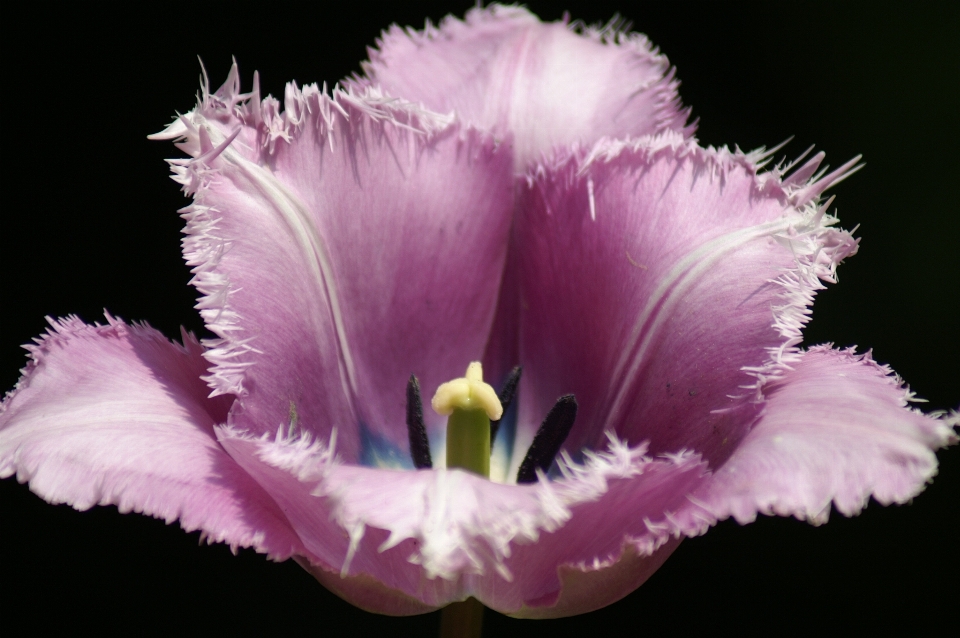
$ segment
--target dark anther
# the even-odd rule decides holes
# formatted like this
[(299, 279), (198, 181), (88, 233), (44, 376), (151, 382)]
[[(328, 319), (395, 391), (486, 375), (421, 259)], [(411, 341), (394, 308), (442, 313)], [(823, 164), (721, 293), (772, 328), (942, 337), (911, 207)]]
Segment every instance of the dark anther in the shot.
[(550, 467), (573, 426), (577, 411), (577, 404), (573, 394), (561, 396), (543, 421), (518, 471), (517, 483), (531, 483), (537, 480), (536, 472), (538, 468), (546, 472)]
[[(502, 406), (503, 411), (503, 415), (505, 415), (516, 394), (517, 388), (520, 378), (522, 370), (521, 366), (515, 366), (511, 371), (506, 381), (498, 394), (498, 398)], [(491, 446), (491, 453), (502, 418), (491, 422), (491, 430), (490, 434)]]
[(418, 379), (412, 374), (408, 383), (406, 396), (407, 400), (406, 419), (407, 424), (411, 456), (414, 465), (417, 469), (432, 468), (432, 461), (423, 416), (423, 410)]

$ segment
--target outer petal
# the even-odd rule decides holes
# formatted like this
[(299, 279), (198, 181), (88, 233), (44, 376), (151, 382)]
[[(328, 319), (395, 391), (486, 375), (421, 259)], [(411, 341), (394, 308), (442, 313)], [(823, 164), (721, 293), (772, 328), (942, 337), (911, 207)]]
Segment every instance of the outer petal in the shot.
[[(585, 466), (565, 465), (563, 479), (522, 486), (495, 483), (460, 470), (408, 471), (385, 470), (340, 464), (331, 448), (308, 439), (252, 438), (229, 428), (220, 432), (221, 441), (232, 456), (276, 498), (313, 556), (304, 566), (331, 589), (353, 603), (375, 612), (398, 614), (421, 613), (473, 595), (490, 607), (506, 613), (545, 617), (581, 613), (609, 604), (636, 588), (666, 558), (682, 535), (698, 533), (706, 526), (693, 515), (683, 527), (673, 521), (670, 514), (690, 504), (685, 496), (699, 486), (706, 466), (693, 454), (653, 460), (645, 455), (645, 447), (631, 449), (614, 439), (607, 452), (589, 456)], [(600, 572), (607, 572), (588, 589), (581, 584)]]
[(68, 503), (81, 511), (95, 505), (115, 504), (121, 512), (137, 511), (171, 522), (178, 519), (186, 531), (201, 529), (207, 539), (236, 546), (251, 546), (280, 560), (304, 551), (300, 542), (272, 498), (226, 454), (213, 437), (213, 425), (225, 418), (229, 400), (205, 398), (208, 390), (200, 378), (206, 367), (201, 348), (192, 335), (184, 334), (184, 347), (169, 342), (155, 330), (145, 326), (129, 326), (108, 316), (108, 326), (87, 325), (74, 318), (52, 323), (53, 330), (29, 347), (32, 359), (17, 387), (5, 400), (0, 411), (0, 478), (15, 474), (42, 498), (54, 503)]
[[(565, 449), (597, 449), (607, 427), (633, 444), (648, 440), (654, 454), (693, 448), (716, 467), (732, 452), (760, 410), (759, 389), (764, 378), (777, 375), (793, 357), (814, 291), (833, 278), (835, 265), (857, 247), (850, 234), (827, 227), (835, 221), (816, 205), (815, 195), (847, 172), (850, 163), (817, 183), (780, 181), (778, 171), (758, 175), (756, 166), (763, 156), (702, 149), (674, 134), (632, 142), (600, 143), (591, 154), (561, 158), (532, 174), (516, 226), (521, 287), (520, 361), (526, 368), (515, 449), (526, 449), (540, 420), (560, 394), (574, 393), (581, 408)], [(809, 173), (821, 156), (799, 170)], [(514, 471), (522, 458), (513, 455)]]
[(693, 132), (683, 126), (690, 112), (680, 108), (676, 82), (666, 57), (656, 52), (644, 35), (621, 32), (613, 22), (603, 29), (558, 23), (544, 24), (523, 8), (494, 5), (469, 11), (463, 22), (449, 15), (436, 29), (428, 25), (423, 33), (395, 26), (383, 34), (364, 69), (370, 82), (381, 85), (386, 92), (424, 103), (428, 108), (442, 112), (454, 111), (461, 120), (504, 134), (513, 133), (519, 170), (556, 146), (578, 142), (591, 144), (603, 136), (618, 137), (651, 134), (666, 130)]
[(340, 453), (353, 462), (409, 464), (404, 420), (405, 384), (411, 373), (417, 374), (426, 393), (462, 373), (466, 363), (479, 357), (490, 329), (505, 257), (513, 202), (512, 157), (485, 136), (398, 100), (381, 99), (375, 91), (354, 94), (335, 91), (331, 97), (314, 86), (287, 86), (283, 113), (271, 97), (262, 101), (239, 94), (235, 69), (216, 95), (205, 94), (200, 106), (161, 136), (186, 138), (182, 145), (195, 159), (174, 162), (176, 177), (196, 199), (184, 212), (188, 222), (184, 253), (196, 271), (195, 283), (206, 295), (198, 305), (210, 329), (221, 337), (210, 357), (216, 364), (212, 381), (216, 391), (239, 394), (230, 422), (253, 433), (306, 429), (325, 438), (337, 427)]
[(917, 495), (936, 473), (937, 461), (933, 450), (959, 441), (952, 427), (960, 423), (956, 415), (949, 419), (931, 417), (906, 407), (911, 395), (888, 368), (874, 363), (868, 355), (856, 356), (852, 350), (838, 351), (822, 345), (805, 353), (792, 369), (765, 389), (767, 400), (763, 416), (730, 458), (696, 494), (696, 501), (718, 520), (732, 516), (740, 523), (752, 522), (758, 513), (796, 516), (816, 524), (826, 522), (832, 504), (845, 516), (857, 514), (872, 497), (882, 504), (903, 503)]
[[(589, 455), (585, 466), (565, 466), (563, 478), (554, 481), (550, 487), (563, 495), (570, 508), (570, 517), (561, 528), (541, 534), (535, 544), (517, 544), (506, 564), (513, 577), (509, 584), (486, 578), (479, 586), (482, 600), (494, 600), (498, 608), (513, 616), (532, 618), (552, 618), (586, 613), (613, 603), (636, 589), (660, 566), (679, 544), (681, 538), (701, 533), (708, 525), (709, 517), (690, 515), (681, 523), (672, 515), (688, 506), (687, 495), (695, 490), (703, 479), (707, 465), (696, 455), (688, 453), (653, 459), (644, 455), (645, 446), (632, 450), (614, 439), (608, 451), (598, 455)], [(578, 498), (589, 494), (588, 485), (599, 492), (587, 498)], [(524, 604), (518, 609), (515, 605), (518, 599)]]

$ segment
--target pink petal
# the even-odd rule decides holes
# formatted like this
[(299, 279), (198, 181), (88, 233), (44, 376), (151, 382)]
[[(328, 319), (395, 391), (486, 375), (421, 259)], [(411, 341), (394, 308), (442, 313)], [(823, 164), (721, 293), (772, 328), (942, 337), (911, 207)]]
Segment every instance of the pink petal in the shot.
[[(254, 438), (229, 428), (219, 433), (226, 450), (276, 498), (313, 557), (303, 563), (320, 581), (350, 601), (373, 612), (397, 614), (420, 613), (472, 595), (494, 609), (511, 614), (546, 617), (586, 612), (610, 603), (632, 591), (665, 560), (681, 536), (698, 533), (708, 525), (692, 516), (681, 526), (670, 515), (689, 505), (686, 495), (700, 486), (706, 466), (693, 454), (651, 460), (643, 447), (632, 449), (613, 439), (607, 452), (589, 456), (584, 466), (565, 465), (562, 479), (521, 486), (496, 483), (460, 470), (402, 471), (361, 467), (339, 463), (333, 448), (309, 439)], [(580, 585), (584, 578), (612, 569), (587, 589)]]
[[(692, 448), (716, 467), (732, 452), (759, 412), (759, 385), (792, 360), (815, 291), (833, 278), (836, 263), (857, 249), (850, 234), (829, 227), (834, 221), (809, 196), (809, 186), (782, 187), (777, 172), (757, 174), (762, 155), (701, 148), (673, 133), (660, 137), (632, 142), (602, 142), (589, 155), (562, 156), (531, 174), (516, 227), (522, 307), (520, 322), (520, 362), (526, 369), (515, 449), (526, 450), (538, 424), (559, 395), (574, 393), (580, 405), (578, 420), (566, 443), (566, 450), (597, 449), (607, 428), (633, 444), (648, 440), (653, 454)], [(844, 177), (851, 164), (822, 179), (830, 184)], [(516, 469), (523, 455), (513, 455), (512, 464)]]
[(684, 127), (690, 111), (681, 108), (672, 68), (642, 34), (619, 32), (615, 27), (596, 28), (563, 22), (546, 24), (523, 8), (496, 5), (467, 12), (464, 22), (449, 16), (436, 28), (429, 25), (423, 33), (395, 26), (385, 32), (364, 68), (367, 77), (353, 82), (380, 85), (386, 93), (423, 103), (428, 108), (441, 112), (454, 112), (461, 120), (501, 134), (513, 133), (519, 170), (555, 147), (578, 142), (591, 144), (602, 137), (637, 136), (671, 130), (692, 133), (692, 127)]
[[(333, 448), (305, 437), (298, 440), (264, 437), (257, 439), (231, 428), (220, 431), (220, 441), (231, 456), (275, 498), (303, 540), (310, 559), (299, 559), (300, 563), (326, 586), (352, 603), (373, 612), (402, 615), (431, 611), (461, 597), (456, 583), (441, 579), (427, 580), (419, 566), (409, 562), (410, 544), (379, 553), (378, 549), (388, 536), (383, 530), (367, 530), (362, 521), (348, 515), (341, 524), (337, 517), (340, 507), (369, 507), (374, 510), (386, 506), (390, 513), (408, 504), (415, 506), (414, 497), (423, 490), (409, 489), (418, 483), (429, 482), (438, 471), (399, 471), (338, 464)], [(347, 504), (340, 495), (330, 498), (330, 474), (335, 474), (334, 483), (350, 488), (360, 481), (359, 489), (374, 497)]]
[(888, 367), (877, 365), (868, 355), (856, 356), (852, 350), (838, 351), (822, 345), (805, 353), (789, 372), (763, 389), (767, 399), (763, 416), (733, 455), (696, 494), (697, 503), (719, 519), (733, 516), (740, 524), (752, 522), (758, 513), (796, 516), (816, 524), (826, 522), (832, 503), (843, 515), (852, 516), (865, 507), (870, 497), (885, 505), (906, 502), (918, 494), (936, 473), (937, 460), (933, 450), (959, 441), (952, 427), (960, 423), (959, 417), (936, 418), (906, 407), (911, 396)]
[[(216, 391), (240, 396), (230, 422), (251, 433), (308, 430), (326, 439), (335, 427), (339, 434), (339, 452), (352, 462), (409, 464), (404, 414), (406, 381), (415, 372), (426, 393), (462, 373), (467, 362), (480, 356), (490, 329), (504, 262), (513, 203), (512, 156), (489, 137), (404, 102), (384, 99), (374, 90), (328, 95), (315, 86), (287, 86), (283, 113), (272, 97), (259, 102), (239, 93), (236, 69), (216, 94), (205, 93), (199, 106), (160, 137), (185, 137), (181, 145), (194, 159), (173, 162), (176, 177), (196, 200), (184, 212), (188, 222), (185, 256), (196, 272), (194, 282), (205, 295), (198, 305), (207, 324), (221, 339), (209, 357), (216, 365), (211, 380)], [(444, 420), (431, 414), (428, 429), (441, 428)]]
[(638, 588), (663, 565), (682, 541), (682, 537), (671, 537), (650, 555), (643, 553), (631, 544), (625, 543), (621, 554), (614, 559), (595, 563), (586, 563), (577, 565), (563, 564), (556, 571), (560, 589), (538, 600), (526, 601), (521, 609), (508, 614), (513, 617), (533, 619), (562, 618), (597, 610), (620, 600)]
[[(702, 482), (707, 465), (696, 455), (683, 454), (653, 459), (643, 454), (645, 446), (631, 450), (615, 439), (606, 453), (589, 457), (586, 466), (548, 484), (569, 506), (570, 518), (558, 529), (544, 532), (534, 544), (517, 543), (506, 565), (513, 577), (510, 583), (487, 578), (480, 583), (480, 600), (513, 616), (531, 618), (552, 618), (586, 613), (613, 603), (636, 589), (668, 558), (683, 537), (701, 534), (713, 520), (708, 516), (687, 516), (682, 522), (672, 515), (690, 506), (687, 498)], [(588, 485), (602, 490), (586, 498)], [(524, 604), (519, 609), (515, 605), (518, 600)], [(573, 497), (582, 490), (583, 498)]]
[(208, 389), (199, 377), (206, 369), (201, 347), (191, 335), (184, 333), (184, 347), (172, 343), (148, 326), (129, 326), (108, 316), (108, 326), (86, 325), (74, 317), (52, 323), (53, 329), (28, 348), (32, 359), (15, 390), (4, 400), (0, 414), (0, 478), (16, 474), (20, 482), (29, 482), (32, 490), (51, 503), (67, 503), (82, 511), (94, 505), (116, 505), (121, 512), (137, 511), (171, 522), (178, 519), (185, 531), (200, 529), (208, 540), (255, 548), (280, 561), (304, 549), (274, 501), (223, 451), (214, 438), (213, 425), (225, 419), (230, 400), (207, 398)]

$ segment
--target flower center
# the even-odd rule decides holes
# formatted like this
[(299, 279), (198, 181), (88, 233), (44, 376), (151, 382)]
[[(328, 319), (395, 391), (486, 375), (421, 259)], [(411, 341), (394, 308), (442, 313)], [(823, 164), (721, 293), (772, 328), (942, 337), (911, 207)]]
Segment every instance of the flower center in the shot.
[[(478, 362), (471, 362), (468, 367), (465, 376), (443, 384), (437, 390), (432, 400), (432, 406), (437, 413), (448, 418), (446, 444), (446, 467), (464, 469), (489, 478), (491, 448), (498, 431), (501, 419), (515, 397), (521, 373), (519, 365), (512, 370), (499, 394), (483, 380), (482, 365)], [(517, 483), (530, 483), (538, 480), (537, 471), (548, 472), (574, 424), (577, 412), (577, 401), (570, 393), (559, 398), (542, 423), (518, 470)], [(407, 388), (407, 423), (411, 456), (416, 469), (429, 469), (433, 466), (424, 422), (419, 383), (415, 375), (411, 375)]]

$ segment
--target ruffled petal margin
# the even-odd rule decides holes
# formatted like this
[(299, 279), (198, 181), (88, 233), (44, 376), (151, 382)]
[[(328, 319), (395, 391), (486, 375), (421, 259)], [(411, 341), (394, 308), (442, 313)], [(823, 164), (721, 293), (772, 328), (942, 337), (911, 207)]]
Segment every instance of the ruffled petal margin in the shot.
[(852, 349), (840, 351), (824, 345), (807, 350), (783, 377), (771, 382), (764, 390), (767, 399), (763, 416), (727, 462), (692, 496), (696, 507), (721, 520), (732, 516), (741, 524), (752, 522), (758, 514), (790, 516), (816, 524), (826, 523), (832, 506), (847, 517), (858, 514), (872, 498), (884, 505), (906, 502), (918, 495), (937, 471), (936, 449), (959, 442), (954, 428), (960, 423), (960, 415), (928, 415), (907, 407), (912, 395), (888, 367), (875, 363), (869, 355), (856, 355)]
[(421, 32), (394, 26), (383, 34), (376, 49), (370, 49), (370, 61), (362, 65), (367, 77), (350, 80), (354, 85), (377, 84), (386, 92), (420, 103), (438, 112), (454, 112), (460, 120), (503, 135), (514, 135), (518, 172), (556, 147), (576, 143), (591, 144), (603, 137), (639, 136), (672, 130), (691, 135), (694, 127), (685, 125), (690, 110), (681, 108), (677, 90), (679, 84), (668, 61), (642, 34), (624, 32), (615, 21), (602, 28), (562, 22), (545, 24), (524, 8), (493, 5), (468, 11), (463, 21), (448, 15), (437, 28), (429, 25)]
[[(183, 213), (188, 222), (183, 253), (196, 274), (193, 282), (204, 295), (198, 306), (210, 330), (219, 336), (207, 356), (215, 365), (209, 380), (215, 392), (238, 395), (230, 423), (251, 433), (307, 431), (326, 439), (336, 427), (339, 435), (338, 451), (350, 461), (370, 465), (410, 466), (404, 408), (406, 380), (415, 373), (428, 396), (441, 383), (461, 375), (468, 362), (480, 358), (493, 317), (512, 216), (514, 180), (509, 149), (488, 135), (372, 89), (353, 92), (287, 85), (283, 111), (274, 98), (240, 93), (236, 65), (224, 85), (215, 94), (203, 89), (200, 105), (155, 138), (175, 138), (192, 159), (171, 161), (175, 178), (195, 200)], [(443, 430), (443, 418), (426, 414), (430, 433)]]
[(170, 523), (178, 519), (185, 531), (202, 530), (202, 538), (236, 547), (252, 547), (278, 561), (305, 552), (301, 543), (272, 498), (224, 452), (214, 437), (214, 425), (225, 420), (231, 397), (207, 398), (209, 390), (200, 378), (208, 365), (202, 356), (203, 349), (191, 334), (183, 333), (184, 346), (172, 343), (149, 326), (126, 324), (107, 315), (107, 325), (88, 325), (73, 317), (51, 322), (53, 328), (28, 348), (31, 360), (17, 386), (5, 399), (0, 410), (0, 479), (15, 474), (20, 482), (29, 482), (31, 490), (51, 503), (67, 503), (82, 511), (96, 505), (116, 505), (122, 513), (133, 511), (156, 517)]
[[(649, 457), (644, 446), (632, 449), (612, 437), (607, 452), (589, 454), (583, 466), (564, 460), (560, 479), (527, 485), (499, 484), (460, 470), (400, 471), (369, 468), (340, 463), (334, 449), (309, 437), (291, 439), (250, 436), (228, 427), (219, 430), (220, 441), (238, 463), (275, 498), (299, 534), (312, 558), (301, 563), (323, 583), (351, 602), (375, 612), (398, 614), (422, 613), (470, 596), (503, 613), (534, 617), (578, 614), (609, 604), (635, 589), (670, 553), (687, 530), (676, 525), (670, 514), (689, 504), (685, 497), (702, 482), (707, 468), (697, 455), (686, 453), (660, 458)], [(581, 586), (593, 573), (614, 570), (590, 586)], [(622, 560), (630, 562), (632, 568), (617, 567)]]

